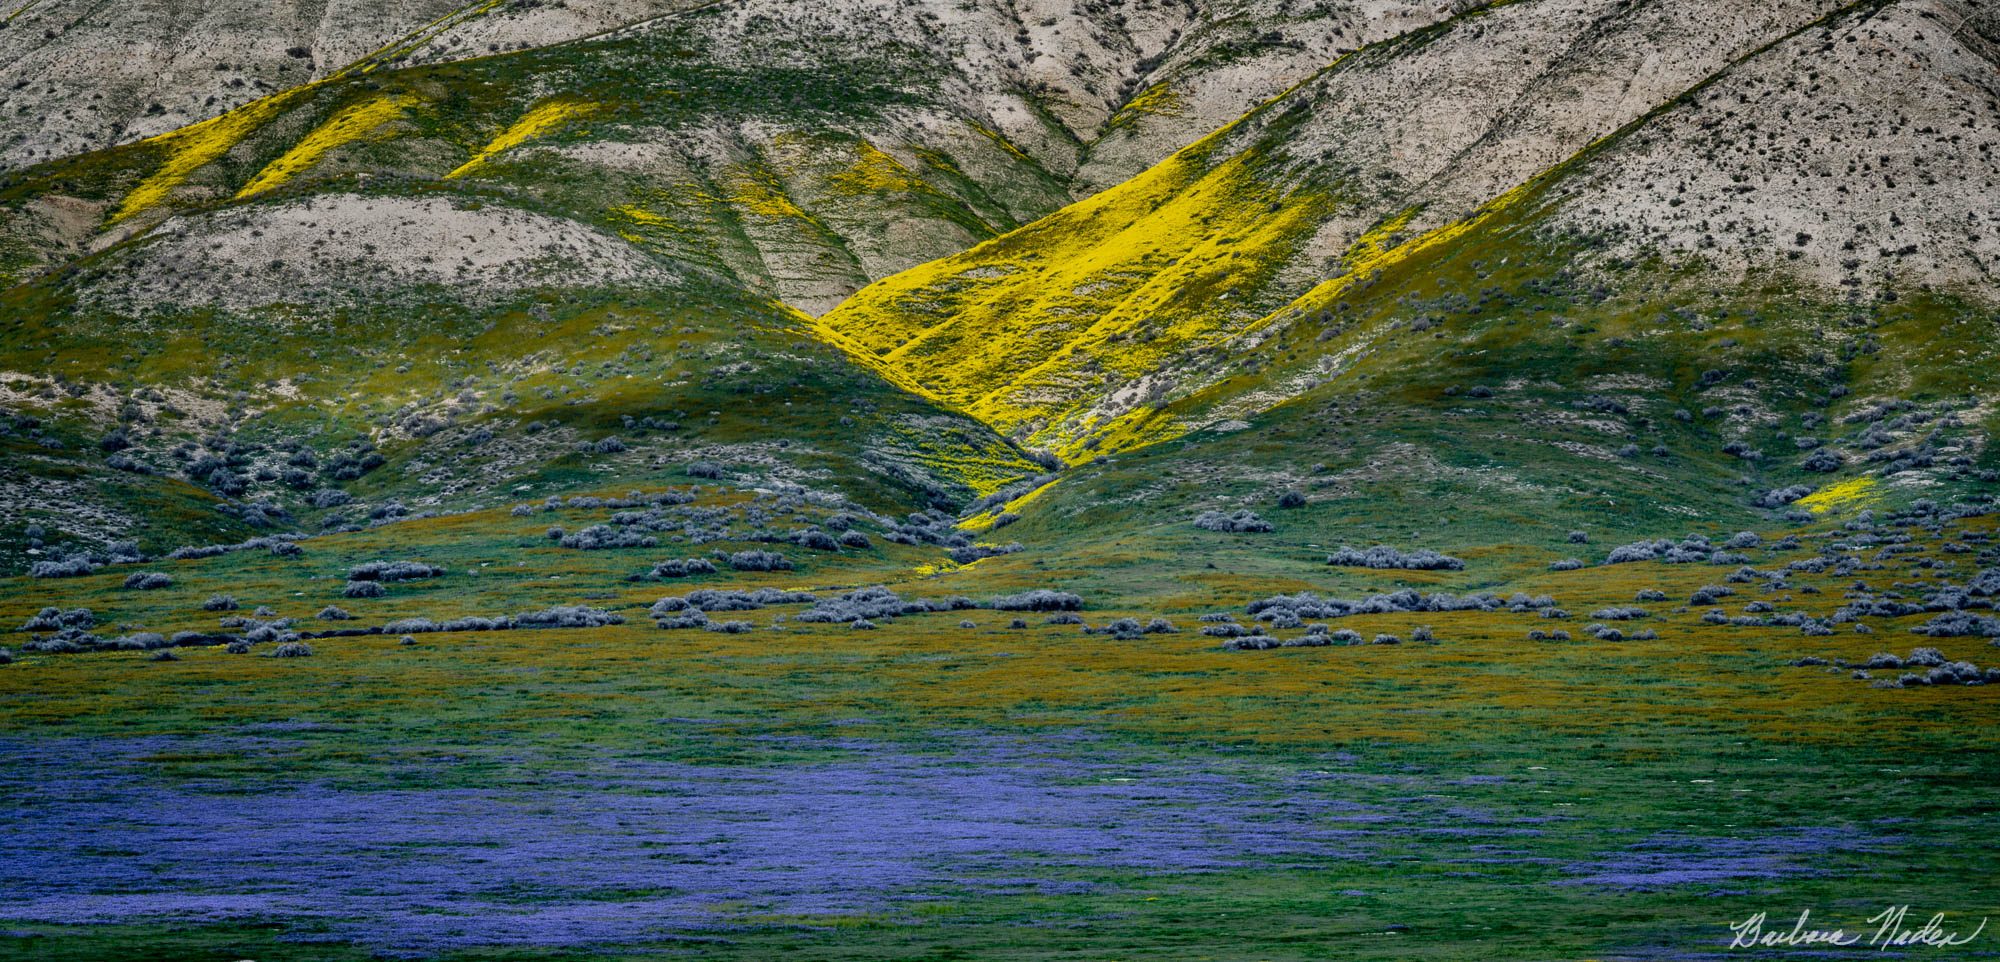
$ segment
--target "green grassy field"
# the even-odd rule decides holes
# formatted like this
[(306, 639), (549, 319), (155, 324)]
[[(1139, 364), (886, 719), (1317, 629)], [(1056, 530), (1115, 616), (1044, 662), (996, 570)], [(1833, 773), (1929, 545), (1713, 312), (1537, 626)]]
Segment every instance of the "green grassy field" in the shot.
[[(167, 632), (213, 628), (201, 601), (221, 591), (313, 627), (320, 606), (343, 603), (362, 625), (589, 603), (626, 616), (615, 628), (322, 638), (304, 660), (191, 646), (160, 662), (147, 651), (25, 655), (0, 671), (0, 736), (19, 760), (9, 787), (30, 800), (15, 820), (103, 820), (106, 796), (142, 827), (182, 805), (283, 813), (276, 834), (316, 848), (309, 914), (273, 879), (271, 912), (206, 919), (173, 877), (231, 870), (200, 864), (189, 837), (162, 835), (156, 881), (108, 874), (118, 851), (74, 850), (72, 901), (24, 900), (37, 910), (130, 892), (141, 896), (120, 925), (10, 923), (0, 954), (12, 958), (363, 958), (382, 952), (444, 958), (796, 957), (801, 958), (1698, 958), (1730, 956), (1726, 925), (1761, 911), (1855, 925), (1891, 904), (1973, 920), (2000, 909), (1984, 838), (1994, 830), (1996, 686), (1880, 689), (1833, 668), (1790, 666), (1805, 655), (1860, 663), (1876, 652), (1936, 643), (1952, 659), (1992, 661), (1984, 638), (1925, 639), (1907, 630), (1929, 616), (1873, 620), (1874, 634), (1704, 624), (1688, 595), (1728, 573), (1710, 565), (1642, 562), (1549, 573), (1543, 551), (1516, 545), (1466, 552), (1464, 572), (1387, 572), (1329, 568), (1284, 536), (1182, 533), (939, 566), (934, 548), (885, 544), (836, 556), (790, 549), (798, 570), (635, 584), (618, 579), (680, 549), (562, 550), (540, 535), (550, 522), (577, 528), (604, 511), (566, 509), (522, 518), (493, 510), (309, 540), (293, 559), (253, 552), (141, 566), (173, 576), (169, 589), (126, 591), (121, 567), (65, 582), (11, 582), (0, 620), (17, 625), (45, 603), (91, 606), (100, 625)], [(835, 886), (862, 903), (814, 911), (766, 891), (659, 903), (729, 864), (648, 860), (643, 849), (593, 857), (631, 868), (621, 885), (505, 888), (519, 828), (565, 824), (565, 799), (587, 791), (592, 807), (705, 792), (744, 777), (782, 796), (791, 777), (811, 778), (830, 812), (765, 812), (725, 833), (791, 832), (794, 858), (828, 843)], [(602, 943), (494, 945), (416, 927), (395, 898), (369, 902), (372, 887), (441, 857), (434, 843), (320, 837), (316, 819), (368, 821), (415, 798), (501, 797), (507, 834), (478, 842), (483, 885), (413, 914), (520, 912), (519, 933), (581, 903), (658, 921)], [(838, 589), (881, 582), (906, 598), (1058, 587), (1083, 594), (1085, 623), (1165, 616), (1180, 631), (1121, 641), (1028, 614), (979, 609), (902, 616), (871, 631), (794, 620), (803, 604), (747, 611), (748, 634), (653, 629), (645, 606), (698, 587)], [(1549, 594), (1574, 617), (1556, 621), (1504, 610), (1350, 615), (1334, 627), (1399, 635), (1403, 644), (1234, 651), (1199, 633), (1198, 616), (1299, 589), (1347, 597), (1399, 587)], [(1973, 556), (1938, 550), (1994, 528), (1980, 517), (1927, 533), (1866, 581), (1968, 574)], [(1745, 585), (1722, 605), (1732, 615), (1753, 599), (1824, 616), (1854, 578), (1795, 572), (1782, 593)], [(373, 558), (426, 560), (449, 574), (390, 586), (387, 598), (341, 600), (342, 571)], [(926, 871), (885, 882), (870, 827), (819, 820), (838, 808), (939, 829), (884, 837)], [(1579, 630), (1594, 609), (1629, 604), (1642, 588), (1666, 593), (1642, 622), (1658, 639), (1601, 641)], [(880, 766), (1000, 782), (897, 803)], [(1797, 551), (1749, 550), (1760, 571), (1812, 556), (1844, 535), (1817, 524)], [(384, 875), (346, 878), (336, 867), (341, 844), (360, 846)], [(971, 859), (949, 840), (995, 820), (1036, 830), (981, 838)], [(605, 775), (629, 766), (661, 766), (663, 784)], [(1528, 631), (1565, 626), (1576, 641), (1529, 641)], [(648, 828), (672, 837), (679, 822), (666, 814)], [(1563, 546), (1595, 559), (1607, 545)]]

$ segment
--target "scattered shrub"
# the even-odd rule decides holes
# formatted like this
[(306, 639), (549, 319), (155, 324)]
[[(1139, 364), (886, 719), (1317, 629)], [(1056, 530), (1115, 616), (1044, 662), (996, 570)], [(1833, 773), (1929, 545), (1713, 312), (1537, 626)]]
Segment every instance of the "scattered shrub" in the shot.
[(91, 561), (88, 557), (78, 555), (62, 560), (47, 560), (35, 562), (30, 568), (30, 576), (37, 579), (48, 579), (86, 576), (94, 572), (99, 566)]
[(815, 529), (807, 529), (796, 533), (793, 542), (807, 549), (823, 551), (837, 551), (841, 544), (831, 535), (821, 530)]
[(1083, 599), (1077, 594), (1046, 589), (1036, 589), (1013, 595), (996, 597), (988, 600), (983, 607), (1005, 611), (1078, 611), (1084, 608)]
[(1689, 604), (1693, 606), (1709, 606), (1721, 604), (1719, 599), (1734, 595), (1734, 590), (1728, 587), (1720, 585), (1707, 585), (1695, 591), (1690, 597)]
[(280, 644), (270, 652), (269, 657), (278, 658), (294, 658), (311, 657), (314, 653), (310, 645), (302, 641), (293, 641)]
[(1247, 509), (1240, 509), (1233, 513), (1226, 513), (1218, 511), (1207, 511), (1198, 516), (1193, 523), (1195, 527), (1205, 530), (1229, 533), (1267, 533), (1275, 530), (1273, 525), (1259, 517)]
[(1634, 607), (1614, 607), (1600, 610), (1592, 613), (1591, 617), (1595, 619), (1615, 621), (1640, 620), (1651, 616), (1645, 609)]
[(55, 607), (44, 607), (35, 615), (30, 617), (22, 626), (21, 631), (62, 631), (68, 629), (85, 629), (95, 625), (96, 619), (91, 609), (85, 608), (60, 609)]
[(383, 584), (373, 581), (348, 581), (344, 587), (342, 593), (343, 597), (351, 599), (377, 598), (385, 596), (387, 592)]
[(754, 572), (793, 570), (793, 564), (781, 554), (757, 550), (747, 550), (730, 554), (727, 559), (728, 564), (733, 570)]
[(1427, 549), (1408, 552), (1385, 546), (1377, 545), (1363, 551), (1344, 545), (1327, 558), (1326, 565), (1379, 569), (1428, 570), (1461, 570), (1466, 566), (1462, 560)]
[(376, 561), (356, 566), (350, 569), (347, 576), (350, 581), (395, 582), (443, 576), (446, 572), (444, 568), (416, 562), (402, 561), (391, 562)]
[(338, 606), (328, 605), (317, 613), (316, 619), (334, 621), (343, 620), (352, 620), (354, 616)]
[(600, 550), (658, 546), (657, 538), (640, 531), (600, 524), (560, 537), (558, 542), (561, 547), (578, 550)]
[(688, 558), (660, 562), (649, 573), (652, 578), (677, 578), (716, 573), (717, 569), (710, 561), (702, 558)]
[(516, 614), (510, 619), (513, 627), (519, 629), (592, 628), (623, 624), (625, 620), (621, 615), (598, 608), (582, 606), (554, 606), (549, 608)]
[(979, 544), (950, 548), (947, 555), (957, 564), (968, 564), (991, 557), (995, 557), (1019, 552), (1024, 548), (1018, 541), (1004, 546)]
[(135, 590), (156, 590), (169, 587), (173, 584), (173, 580), (169, 575), (159, 572), (140, 572), (128, 576), (123, 583), (123, 588)]

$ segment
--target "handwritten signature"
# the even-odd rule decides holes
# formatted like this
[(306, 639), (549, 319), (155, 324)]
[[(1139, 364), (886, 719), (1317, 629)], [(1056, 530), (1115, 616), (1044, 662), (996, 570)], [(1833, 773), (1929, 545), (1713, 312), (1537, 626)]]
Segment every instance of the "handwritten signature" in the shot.
[(1729, 948), (1791, 947), (1816, 945), (1839, 946), (1867, 945), (1879, 948), (1918, 947), (1946, 948), (1967, 944), (1980, 935), (1988, 920), (1980, 918), (1977, 928), (1965, 935), (1947, 927), (1946, 913), (1936, 913), (1915, 928), (1910, 925), (1910, 906), (1891, 906), (1867, 920), (1864, 928), (1852, 931), (1842, 928), (1824, 928), (1812, 922), (1810, 909), (1803, 910), (1789, 929), (1769, 927), (1768, 913), (1759, 912), (1740, 922), (1727, 924), (1733, 936)]

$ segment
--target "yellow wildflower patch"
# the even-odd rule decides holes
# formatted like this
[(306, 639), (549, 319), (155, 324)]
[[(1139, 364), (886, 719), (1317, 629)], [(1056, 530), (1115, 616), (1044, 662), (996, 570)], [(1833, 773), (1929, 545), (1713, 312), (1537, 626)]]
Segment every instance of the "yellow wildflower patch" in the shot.
[(530, 110), (473, 155), (467, 162), (445, 175), (447, 179), (459, 178), (481, 167), (493, 157), (542, 136), (572, 120), (587, 116), (600, 109), (597, 105), (564, 98), (558, 98), (543, 102)]
[(191, 174), (226, 155), (247, 137), (272, 119), (295, 98), (310, 88), (304, 87), (251, 102), (219, 116), (152, 138), (167, 150), (167, 157), (162, 166), (127, 194), (110, 220), (117, 223), (163, 203)]
[(811, 220), (810, 216), (787, 196), (775, 187), (755, 177), (745, 176), (735, 184), (729, 197), (729, 202), (751, 213), (766, 217)]
[(1795, 503), (1817, 513), (1823, 514), (1831, 511), (1857, 507), (1879, 500), (1878, 482), (1872, 477), (1858, 477), (1821, 488)]
[(850, 194), (909, 192), (927, 189), (927, 185), (898, 160), (864, 140), (855, 144), (856, 159), (850, 167), (830, 179), (835, 188)]
[(267, 165), (236, 194), (238, 200), (279, 187), (300, 172), (310, 168), (330, 151), (371, 136), (384, 125), (401, 117), (405, 110), (417, 102), (417, 98), (406, 95), (393, 95), (368, 100), (342, 109), (282, 155)]
[[(1066, 420), (1082, 415), (1100, 371), (1135, 377), (1150, 372), (1163, 360), (1233, 335), (1246, 318), (1228, 292), (1257, 287), (1311, 236), (1329, 200), (1304, 191), (1281, 197), (1255, 180), (1243, 155), (1208, 168), (1197, 146), (1125, 183), (955, 257), (925, 264), (872, 285), (821, 319), (817, 329), (899, 384), (918, 380), (922, 392), (1005, 431), (1036, 421), (1036, 440), (1050, 440)], [(1145, 410), (1112, 421), (1114, 450), (1155, 440), (1172, 422)]]

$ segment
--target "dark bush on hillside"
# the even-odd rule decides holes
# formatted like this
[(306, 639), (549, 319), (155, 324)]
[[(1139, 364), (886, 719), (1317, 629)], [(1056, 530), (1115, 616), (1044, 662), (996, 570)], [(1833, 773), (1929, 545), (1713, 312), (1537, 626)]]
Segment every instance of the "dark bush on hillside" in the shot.
[(1585, 568), (1585, 562), (1579, 559), (1571, 558), (1553, 562), (1547, 567), (1551, 571), (1559, 572), (1577, 570)]
[(950, 548), (948, 554), (952, 561), (961, 565), (968, 564), (987, 558), (1007, 555), (1024, 550), (1019, 541), (1002, 546), (979, 544)]
[(712, 621), (706, 623), (703, 627), (709, 631), (730, 634), (742, 634), (751, 632), (755, 628), (749, 621), (731, 620), (718, 622)]
[(1833, 450), (1823, 448), (1814, 451), (1811, 455), (1801, 461), (1800, 466), (1804, 470), (1822, 473), (1829, 473), (1837, 471), (1844, 466), (1844, 458)]
[(1072, 613), (1057, 613), (1049, 616), (1044, 620), (1044, 624), (1057, 625), (1080, 625), (1085, 623), (1080, 617)]
[(1789, 487), (1767, 491), (1757, 499), (1757, 506), (1765, 508), (1778, 508), (1795, 502), (1811, 494), (1813, 489), (1808, 486), (1797, 485)]
[(376, 561), (358, 565), (350, 569), (347, 576), (349, 581), (366, 581), (395, 582), (443, 576), (446, 572), (444, 568), (417, 562), (403, 561)]
[(1344, 545), (1326, 559), (1328, 565), (1377, 569), (1424, 570), (1463, 570), (1465, 564), (1461, 559), (1441, 554), (1429, 549), (1406, 552), (1379, 544), (1362, 551)]
[(1641, 589), (1635, 597), (1635, 601), (1646, 602), (1662, 602), (1666, 601), (1668, 597), (1665, 593), (1655, 589)]
[(1078, 611), (1084, 608), (1083, 599), (1077, 594), (1046, 589), (1036, 589), (1013, 595), (996, 597), (986, 601), (982, 607), (1005, 611)]
[(1287, 490), (1278, 498), (1278, 506), (1283, 509), (1293, 509), (1305, 506), (1307, 502), (1305, 495), (1297, 490)]
[(658, 544), (657, 538), (634, 530), (599, 524), (561, 537), (558, 542), (561, 547), (578, 550), (597, 550), (654, 547)]
[(123, 453), (116, 453), (108, 456), (105, 460), (106, 466), (117, 471), (143, 475), (149, 475), (153, 473), (149, 466)]
[(134, 590), (156, 590), (169, 587), (173, 584), (173, 580), (169, 575), (159, 572), (140, 572), (128, 576), (123, 583), (124, 588)]
[(1733, 589), (1720, 585), (1708, 585), (1696, 590), (1690, 597), (1689, 604), (1693, 606), (1711, 606), (1721, 604), (1720, 599), (1730, 596), (1735, 593)]
[(698, 609), (688, 609), (675, 614), (655, 618), (656, 628), (667, 630), (684, 630), (704, 628), (709, 624), (706, 614)]
[(813, 550), (826, 551), (837, 551), (840, 546), (839, 541), (824, 531), (816, 529), (807, 529), (793, 533), (792, 542), (802, 547)]
[(1025, 620), (1017, 618), (1010, 621), (1007, 627), (1010, 629), (1025, 629), (1029, 626)]
[(793, 564), (781, 554), (757, 550), (747, 550), (730, 554), (727, 559), (728, 564), (734, 571), (759, 572), (793, 570)]
[(152, 632), (135, 632), (112, 639), (106, 647), (115, 650), (142, 651), (167, 648), (171, 643), (164, 635)]
[(1585, 544), (1589, 543), (1589, 538), (1586, 532), (1579, 530), (1571, 530), (1567, 536), (1567, 542), (1574, 544)]
[(355, 616), (338, 606), (328, 605), (317, 613), (316, 618), (323, 620), (352, 620)]
[(354, 500), (347, 492), (331, 488), (327, 488), (315, 492), (310, 502), (315, 509), (324, 509), (342, 506), (350, 503)]
[(86, 557), (78, 555), (62, 560), (47, 560), (35, 562), (30, 568), (31, 577), (39, 579), (48, 579), (86, 576), (94, 572), (99, 566)]
[(722, 478), (722, 471), (721, 467), (711, 462), (701, 461), (695, 461), (687, 465), (685, 472), (692, 477), (715, 480)]
[(314, 653), (309, 644), (301, 641), (281, 643), (269, 653), (269, 657), (278, 658), (294, 658), (311, 657)]
[(1726, 557), (1702, 535), (1690, 535), (1678, 543), (1667, 539), (1635, 542), (1614, 548), (1607, 556), (1604, 564), (1608, 565), (1648, 561), (1658, 561), (1671, 564), (1688, 563), (1725, 563), (1719, 560)]
[(867, 549), (872, 547), (872, 541), (863, 533), (856, 530), (848, 530), (841, 534), (838, 540), (839, 544), (846, 547), (858, 549)]
[(350, 581), (343, 588), (343, 597), (352, 599), (377, 598), (385, 596), (387, 592), (383, 584), (375, 581)]
[(1205, 530), (1229, 533), (1267, 533), (1275, 530), (1273, 525), (1246, 509), (1240, 509), (1233, 513), (1225, 513), (1218, 511), (1210, 511), (1202, 513), (1193, 522), (1195, 527)]
[(35, 615), (30, 617), (21, 627), (21, 631), (61, 631), (67, 629), (84, 629), (96, 625), (96, 619), (91, 609), (83, 608), (61, 609), (54, 607), (44, 607)]
[(1411, 641), (1419, 643), (1435, 643), (1435, 638), (1432, 629), (1428, 626), (1420, 626), (1413, 629), (1411, 633)]
[(12, 651), (4, 647), (0, 647), (0, 666), (8, 665), (13, 663), (15, 659)]

